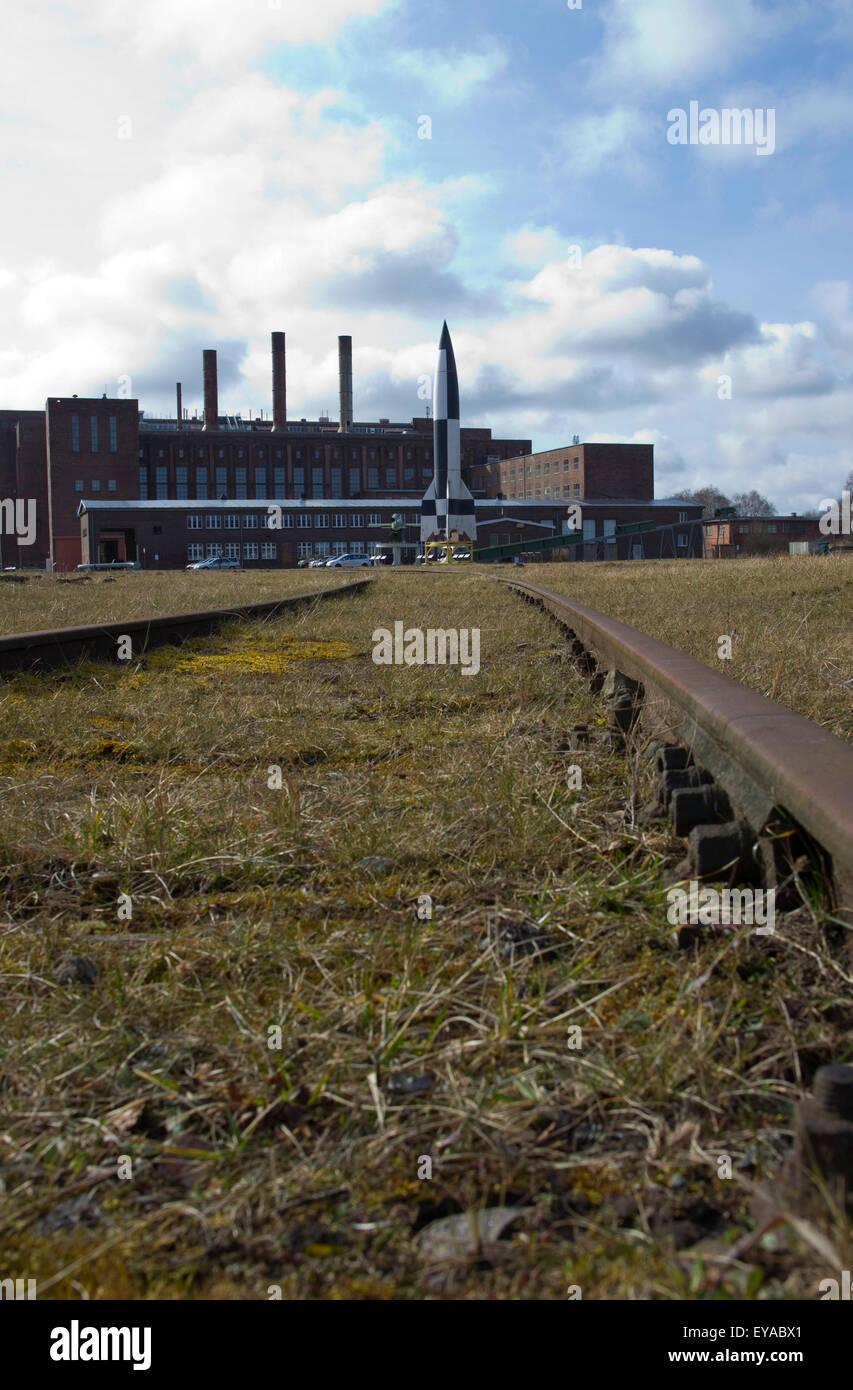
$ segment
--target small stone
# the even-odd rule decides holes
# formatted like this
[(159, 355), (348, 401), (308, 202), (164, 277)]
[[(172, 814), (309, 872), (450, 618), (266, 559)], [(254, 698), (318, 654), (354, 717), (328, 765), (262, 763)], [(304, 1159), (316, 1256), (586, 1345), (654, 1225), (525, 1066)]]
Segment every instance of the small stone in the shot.
[(92, 958), (87, 956), (77, 956), (69, 953), (60, 957), (54, 964), (51, 971), (52, 978), (58, 983), (65, 985), (77, 983), (92, 985), (98, 976), (98, 966)]
[(355, 866), (372, 874), (381, 875), (390, 873), (395, 867), (394, 861), (386, 857), (377, 855), (363, 857)]

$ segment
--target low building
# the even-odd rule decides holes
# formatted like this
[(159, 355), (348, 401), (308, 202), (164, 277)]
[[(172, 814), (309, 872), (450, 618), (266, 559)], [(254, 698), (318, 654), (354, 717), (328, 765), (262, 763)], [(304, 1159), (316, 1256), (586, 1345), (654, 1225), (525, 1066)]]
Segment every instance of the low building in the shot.
[[(199, 559), (221, 556), (238, 559), (247, 568), (290, 567), (302, 559), (330, 558), (347, 553), (371, 555), (378, 545), (389, 543), (391, 517), (402, 510), (405, 520), (403, 560), (411, 563), (419, 551), (420, 507), (402, 506), (398, 497), (365, 499), (280, 501), (276, 499), (183, 500), (83, 499), (78, 509), (82, 563), (137, 562), (144, 568), (177, 569)], [(579, 560), (675, 557), (702, 557), (701, 506), (674, 500), (645, 501), (593, 499), (582, 504), (582, 544), (559, 554)], [(475, 500), (479, 549), (569, 532), (568, 509), (561, 500)], [(641, 526), (648, 529), (627, 534), (622, 528)]]
[(786, 516), (759, 517), (755, 516), (734, 517), (720, 517), (703, 522), (706, 557), (716, 559), (781, 552), (788, 553), (790, 541), (824, 540), (819, 528), (819, 518), (806, 518), (791, 514)]

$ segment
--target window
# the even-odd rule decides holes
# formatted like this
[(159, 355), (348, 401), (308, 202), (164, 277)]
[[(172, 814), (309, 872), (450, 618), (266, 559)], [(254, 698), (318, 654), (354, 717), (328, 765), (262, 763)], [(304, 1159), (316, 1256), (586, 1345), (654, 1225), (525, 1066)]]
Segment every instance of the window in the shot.
[(333, 497), (338, 498), (342, 496), (342, 471), (340, 467), (332, 467), (330, 471), (330, 475), (331, 493)]
[(188, 476), (188, 470), (186, 466), (179, 465), (176, 469), (176, 497), (179, 499), (188, 499), (189, 495)]
[(237, 453), (237, 457), (242, 459), (244, 456), (244, 450), (242, 449), (238, 449)]
[(101, 485), (100, 479), (96, 478), (91, 480), (90, 485), (92, 491), (96, 492), (100, 491)]
[(277, 547), (275, 542), (266, 541), (261, 543), (260, 551), (262, 559), (273, 560), (277, 559)]
[(688, 538), (687, 533), (677, 533), (677, 548), (686, 548), (688, 544)]
[(379, 470), (375, 467), (369, 467), (367, 471), (368, 477), (368, 489), (374, 489), (378, 490), (379, 486)]
[(71, 429), (72, 451), (79, 452), (80, 447), (79, 436), (79, 415), (75, 414), (71, 418)]
[(303, 529), (307, 529), (311, 527), (312, 521), (310, 514), (306, 512), (299, 512), (297, 515), (297, 528)]
[(202, 516), (199, 514), (187, 514), (187, 529), (202, 529)]
[(139, 466), (138, 492), (140, 500), (147, 500), (148, 496), (148, 471), (147, 466)]
[(240, 556), (240, 547), (238, 542), (229, 542), (224, 544), (224, 554), (226, 558), (236, 559), (239, 560)]
[(385, 474), (385, 484), (387, 488), (397, 489), (397, 471), (396, 467), (386, 467)]
[(310, 542), (297, 542), (297, 558), (310, 558), (312, 551), (312, 547)]
[(377, 526), (381, 525), (381, 514), (377, 513), (370, 513), (368, 517), (368, 526)]
[(323, 468), (315, 466), (311, 469), (312, 479), (312, 493), (315, 498), (323, 498)]
[(296, 465), (293, 470), (294, 488), (297, 494), (301, 494), (304, 489), (305, 483), (305, 471), (303, 466), (296, 467)]
[(108, 490), (114, 493), (117, 489), (117, 481), (114, 479), (108, 479)]
[(569, 459), (565, 458), (563, 461), (563, 471), (569, 471)]
[(375, 450), (370, 450), (369, 453), (369, 458), (372, 462), (375, 458)]
[(545, 487), (544, 490), (544, 497), (546, 498), (550, 498), (550, 487)]
[(355, 495), (361, 490), (361, 472), (359, 467), (350, 467), (349, 472), (349, 493), (351, 497)]
[(190, 563), (204, 559), (204, 546), (199, 543), (190, 543), (187, 548), (187, 556)]
[(248, 513), (243, 515), (243, 524), (246, 529), (258, 529), (258, 514), (254, 513)]
[(235, 494), (236, 498), (241, 499), (247, 498), (247, 470), (245, 466), (237, 466), (235, 472)]
[(576, 457), (573, 461), (573, 467), (576, 471), (579, 467), (579, 461)]
[(332, 554), (335, 556), (340, 556), (348, 553), (347, 541), (334, 541), (332, 544)]
[(240, 523), (238, 514), (224, 514), (223, 519), (223, 525), (224, 529), (238, 529)]
[(207, 543), (206, 548), (206, 558), (216, 558), (222, 555), (222, 545), (218, 543)]
[(363, 515), (359, 512), (355, 512), (350, 514), (349, 515), (349, 523), (351, 527), (358, 528), (362, 526), (363, 522)]
[[(751, 527), (747, 524), (742, 524), (739, 528), (739, 532), (741, 535), (749, 533)], [(708, 528), (710, 535), (712, 528)]]
[(406, 483), (414, 483), (415, 479), (415, 469), (412, 467), (406, 467), (404, 471), (404, 479)]
[(362, 555), (366, 554), (366, 546), (364, 542), (356, 541), (358, 542), (351, 542), (350, 553), (357, 555)]
[(615, 538), (616, 523), (615, 519), (603, 519), (603, 534), (606, 541), (615, 543)]
[(688, 518), (686, 512), (678, 512), (678, 523), (683, 523), (687, 522)]
[(168, 497), (167, 467), (164, 465), (158, 465), (155, 470), (156, 482), (156, 497), (159, 499), (164, 499)]
[(345, 513), (332, 514), (332, 524), (333, 528), (344, 528), (347, 524), (347, 517)]
[(315, 553), (318, 558), (328, 557), (330, 552), (330, 543), (327, 541), (318, 541), (315, 545)]
[(316, 528), (327, 528), (329, 525), (329, 514), (320, 513), (316, 514), (314, 523)]
[(74, 485), (75, 491), (82, 492), (84, 487), (83, 479), (76, 479)]
[(184, 449), (179, 447), (178, 451), (178, 455), (179, 459), (184, 457)]
[(573, 496), (577, 498), (580, 494), (580, 487), (579, 483), (573, 483)]
[(274, 467), (273, 472), (273, 497), (280, 499), (286, 497), (285, 467)]
[(97, 416), (90, 416), (90, 430), (91, 452), (98, 452), (98, 421)]
[(206, 529), (220, 529), (221, 519), (219, 512), (214, 514), (207, 514), (205, 517), (205, 525)]
[(207, 466), (196, 466), (196, 499), (207, 500)]
[[(294, 522), (293, 513), (289, 512), (282, 512), (280, 522), (280, 528), (284, 529), (288, 528), (292, 529)], [(267, 515), (266, 524), (269, 528), (272, 518)]]
[(255, 498), (266, 498), (267, 494), (267, 472), (266, 467), (256, 467), (254, 476), (255, 480), (254, 494)]
[(227, 494), (227, 468), (217, 466), (215, 470), (216, 490), (216, 495), (220, 498)]
[(117, 416), (109, 416), (109, 452), (117, 452)]
[(777, 533), (777, 527), (775, 523), (769, 523), (766, 528), (768, 533)]
[(543, 468), (544, 473), (550, 473), (550, 461), (545, 461)]
[(218, 458), (220, 459), (224, 459), (224, 450), (219, 448), (218, 453)]

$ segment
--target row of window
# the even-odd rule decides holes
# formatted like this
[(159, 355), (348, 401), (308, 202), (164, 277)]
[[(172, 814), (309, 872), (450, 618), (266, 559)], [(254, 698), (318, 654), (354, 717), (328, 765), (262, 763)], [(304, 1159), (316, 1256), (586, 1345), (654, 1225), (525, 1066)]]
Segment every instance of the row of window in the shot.
[[(555, 486), (553, 490), (553, 498), (550, 486), (543, 489), (536, 489), (535, 493), (535, 497), (556, 500), (560, 500), (560, 488)], [(580, 484), (576, 483), (573, 485), (565, 484), (562, 490), (562, 495), (565, 500), (571, 497), (580, 497)], [(529, 494), (523, 490), (518, 493), (510, 491), (508, 495), (511, 498), (519, 497), (522, 498), (526, 495), (533, 496), (532, 490)]]
[[(85, 486), (93, 492), (97, 492), (101, 490), (101, 479), (90, 479), (86, 485), (82, 479), (75, 479), (74, 486), (76, 492), (83, 492)], [(107, 490), (113, 492), (117, 491), (117, 483), (115, 479), (107, 479)]]
[[(240, 500), (249, 499), (247, 468), (236, 466), (232, 485), (226, 467), (215, 467), (213, 496), (227, 496)], [(272, 471), (272, 491), (269, 486), (268, 469), (255, 467), (252, 494), (255, 499), (285, 499), (287, 495), (285, 468), (276, 466)], [(154, 498), (167, 499), (170, 495), (167, 465), (156, 465), (154, 469)], [(175, 498), (189, 500), (189, 469), (185, 464), (175, 467)], [(209, 481), (207, 465), (200, 465), (195, 468), (194, 499), (207, 501)], [(312, 498), (322, 499), (324, 495), (323, 468), (314, 468), (311, 473)], [(147, 465), (140, 465), (138, 490), (141, 500), (149, 499), (150, 472)], [(343, 494), (342, 470), (333, 468), (330, 472), (330, 493), (334, 498)], [(301, 495), (306, 489), (305, 468), (293, 467), (293, 493)], [(361, 490), (361, 469), (350, 469), (349, 493), (356, 496)], [(382, 486), (378, 468), (368, 468), (367, 489), (377, 490)], [(398, 474), (396, 469), (385, 469), (384, 487), (398, 490)], [(404, 472), (404, 484), (415, 485), (415, 470), (406, 468)], [(432, 477), (432, 469), (426, 466), (423, 471), (425, 482)]]
[[(72, 416), (72, 447), (79, 450), (79, 416)], [(92, 416), (92, 426), (93, 450), (97, 452), (97, 417)], [(110, 440), (115, 438), (115, 417), (110, 417)], [(198, 460), (207, 459), (207, 450), (198, 449), (197, 456)], [(302, 460), (303, 451), (297, 448), (292, 455), (297, 460)], [(226, 459), (226, 449), (219, 448), (216, 455), (220, 459)], [(313, 460), (320, 460), (322, 456), (321, 450), (313, 449)], [(241, 448), (235, 451), (236, 458), (241, 459), (245, 457), (245, 450)], [(185, 449), (181, 447), (177, 449), (177, 458), (185, 458)], [(368, 458), (373, 462), (376, 458), (376, 450), (368, 450)], [(163, 459), (166, 455), (165, 448), (158, 448), (157, 457)], [(407, 449), (405, 461), (410, 462), (413, 458), (412, 449)], [(395, 459), (396, 451), (388, 449), (386, 455), (388, 459)], [(143, 446), (139, 448), (139, 458), (145, 458), (147, 452)], [(258, 448), (255, 455), (259, 458), (264, 458), (264, 448)], [(423, 459), (429, 463), (431, 452), (428, 448), (423, 455)], [(359, 451), (354, 449), (350, 452), (352, 460), (359, 458)], [(274, 450), (275, 458), (282, 459), (282, 449)], [(334, 450), (331, 457), (335, 460), (339, 460), (339, 450)], [(115, 452), (115, 447), (111, 442), (111, 450)], [(305, 450), (306, 455), (312, 451)], [(76, 436), (77, 444), (73, 444)]]
[[(239, 560), (241, 552), (239, 543), (227, 543), (223, 545), (215, 543), (204, 545), (200, 543), (190, 543), (187, 548), (188, 562), (211, 558), (225, 557)], [(243, 547), (243, 559), (277, 559), (277, 545), (273, 542), (244, 542)]]
[[(99, 416), (91, 415), (89, 423), (90, 452), (99, 452)], [(80, 452), (80, 418), (79, 414), (72, 414), (71, 419), (71, 432), (72, 452)], [(108, 451), (113, 453), (117, 452), (117, 416), (108, 416)]]
[[(382, 525), (382, 513), (313, 513), (299, 510), (299, 512), (281, 512), (281, 529), (324, 529), (330, 527), (340, 529), (358, 528), (362, 526), (377, 527)], [(210, 514), (187, 514), (187, 529), (280, 529), (270, 523), (277, 519), (266, 513), (230, 513), (221, 512)], [(410, 512), (407, 517), (408, 524), (418, 524), (419, 513)]]
[(373, 544), (368, 545), (363, 542), (337, 542), (319, 541), (314, 543), (308, 542), (298, 542), (296, 547), (298, 559), (323, 558), (330, 558), (345, 554), (367, 555), (375, 552)]
[[(776, 522), (756, 523), (753, 527), (748, 523), (739, 523), (736, 528), (739, 535), (748, 534), (752, 528), (758, 534), (763, 533), (776, 534), (780, 529), (782, 533), (789, 533), (792, 525), (788, 522), (782, 522), (778, 527)], [(731, 523), (718, 523), (706, 524), (705, 531), (707, 536), (720, 536), (726, 534), (726, 529)], [(736, 530), (733, 525), (732, 531)], [(797, 526), (798, 530), (803, 528)]]
[[(551, 462), (545, 460), (544, 464), (536, 463), (535, 468), (536, 475), (547, 474), (551, 472)], [(502, 481), (516, 481), (516, 468), (502, 469)], [(526, 464), (526, 476), (533, 476), (533, 464)], [(569, 472), (570, 462), (567, 457), (563, 462), (563, 472)], [(558, 474), (560, 470), (559, 461), (554, 460), (553, 471)], [(525, 470), (524, 466), (520, 466), (517, 471), (520, 478), (524, 476)], [(579, 467), (579, 459), (575, 458), (572, 465), (576, 471)]]

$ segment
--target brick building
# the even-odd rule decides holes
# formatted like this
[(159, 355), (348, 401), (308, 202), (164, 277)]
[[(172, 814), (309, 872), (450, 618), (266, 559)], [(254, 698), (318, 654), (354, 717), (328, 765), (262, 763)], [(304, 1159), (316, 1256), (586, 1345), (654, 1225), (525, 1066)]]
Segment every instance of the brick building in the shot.
[(792, 514), (787, 516), (718, 518), (703, 522), (706, 558), (730, 558), (780, 551), (788, 554), (790, 541), (826, 540), (819, 528), (819, 518), (805, 518)]
[[(398, 504), (421, 498), (432, 477), (432, 420), (425, 416), (406, 422), (379, 421), (360, 423), (352, 422), (351, 342), (347, 337), (339, 339), (341, 409), (339, 422), (286, 420), (284, 334), (273, 334), (273, 418), (248, 421), (219, 414), (216, 352), (204, 351), (204, 416), (190, 420), (181, 407), (179, 385), (174, 419), (146, 419), (134, 399), (50, 397), (44, 411), (0, 411), (0, 497), (36, 501), (36, 537), (34, 543), (23, 547), (12, 534), (0, 537), (2, 563), (42, 568), (50, 558), (57, 569), (70, 569), (83, 560), (78, 510), (81, 500), (122, 499), (130, 506), (137, 501), (316, 500), (392, 499)], [(506, 458), (530, 447), (529, 439), (493, 440), (490, 428), (461, 429), (463, 476), (490, 458)]]
[(475, 477), (486, 496), (531, 499), (631, 498), (638, 501), (651, 500), (654, 495), (654, 460), (652, 444), (578, 443), (536, 453), (523, 452), (516, 456), (490, 462), (475, 470)]
[[(163, 500), (125, 501), (101, 497), (80, 503), (79, 522), (84, 562), (137, 561), (145, 568), (181, 568), (192, 561), (219, 555), (236, 558), (247, 568), (295, 565), (299, 559), (331, 558), (343, 553), (371, 554), (376, 545), (389, 542), (391, 516), (398, 510), (404, 515), (403, 560), (411, 563), (419, 551), (419, 508), (390, 499), (305, 500), (280, 503), (281, 528), (271, 529), (266, 500)], [(702, 557), (701, 505), (674, 501), (634, 502), (596, 501), (583, 504), (582, 543), (559, 553), (561, 557), (578, 560), (674, 557)], [(557, 535), (568, 531), (567, 509), (562, 501), (475, 499), (479, 548)], [(617, 536), (618, 528), (647, 522), (649, 531)]]

